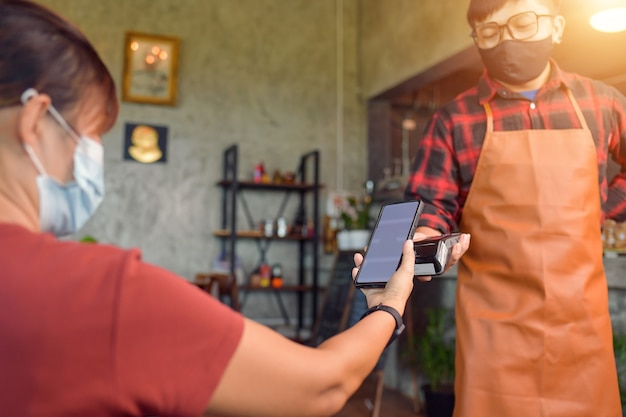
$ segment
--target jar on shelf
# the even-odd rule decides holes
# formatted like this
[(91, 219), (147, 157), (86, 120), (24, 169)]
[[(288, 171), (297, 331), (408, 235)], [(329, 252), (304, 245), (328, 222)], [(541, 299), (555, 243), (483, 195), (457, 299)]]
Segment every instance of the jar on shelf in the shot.
[(617, 223), (613, 220), (607, 219), (604, 224), (602, 236), (603, 246), (604, 249), (611, 249), (615, 248), (616, 240), (616, 231)]
[(615, 226), (615, 230), (614, 234), (615, 240), (614, 247), (617, 249), (622, 250), (626, 249), (626, 222), (620, 222), (622, 223), (617, 223)]
[(283, 285), (283, 279), (282, 266), (279, 264), (275, 264), (272, 266), (271, 273), (271, 286), (274, 288), (281, 288)]
[(283, 238), (287, 236), (288, 232), (288, 228), (286, 219), (283, 217), (281, 217), (277, 219), (276, 224), (276, 235), (281, 238)]
[(265, 237), (272, 237), (274, 234), (274, 220), (270, 218), (269, 218), (264, 221), (263, 226), (263, 232)]

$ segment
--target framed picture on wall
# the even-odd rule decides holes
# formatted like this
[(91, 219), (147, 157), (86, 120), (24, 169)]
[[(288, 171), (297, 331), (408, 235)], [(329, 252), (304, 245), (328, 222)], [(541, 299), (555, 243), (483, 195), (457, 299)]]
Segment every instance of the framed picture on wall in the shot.
[(179, 39), (173, 37), (132, 32), (127, 32), (125, 38), (124, 67), (122, 89), (122, 100), (132, 102), (175, 106), (177, 97)]
[(125, 124), (124, 135), (124, 150), (123, 159), (127, 161), (139, 162), (143, 164), (164, 163), (167, 161), (168, 126), (129, 122)]

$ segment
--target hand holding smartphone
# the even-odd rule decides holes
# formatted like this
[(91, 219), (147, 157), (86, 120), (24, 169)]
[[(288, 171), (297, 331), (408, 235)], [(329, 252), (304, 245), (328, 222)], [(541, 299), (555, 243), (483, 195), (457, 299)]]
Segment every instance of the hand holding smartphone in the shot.
[(402, 256), (402, 248), (405, 241), (413, 237), (423, 206), (422, 202), (418, 200), (384, 204), (381, 209), (369, 241), (366, 252), (354, 282), (357, 288), (384, 288), (387, 282), (399, 267)]

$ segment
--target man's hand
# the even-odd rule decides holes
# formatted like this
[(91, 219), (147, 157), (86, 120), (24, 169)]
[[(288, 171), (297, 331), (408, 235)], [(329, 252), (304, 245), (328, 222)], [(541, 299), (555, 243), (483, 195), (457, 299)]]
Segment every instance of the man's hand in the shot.
[[(464, 253), (468, 250), (470, 242), (470, 234), (464, 233), (460, 236), (459, 240), (452, 248), (450, 259), (445, 269), (446, 271), (456, 264)], [(419, 228), (414, 235), (413, 240), (415, 242), (423, 240), (429, 237), (438, 236), (442, 234), (434, 229), (427, 228)], [(423, 282), (427, 282), (432, 280), (432, 276), (418, 276), (418, 279)]]

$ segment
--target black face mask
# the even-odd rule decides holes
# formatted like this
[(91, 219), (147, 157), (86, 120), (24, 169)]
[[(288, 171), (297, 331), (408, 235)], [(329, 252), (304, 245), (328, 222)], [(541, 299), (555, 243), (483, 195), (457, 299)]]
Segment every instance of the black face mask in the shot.
[(550, 35), (544, 39), (536, 41), (527, 41), (507, 40), (503, 41), (494, 48), (486, 49), (479, 49), (482, 60), (488, 72), (492, 78), (505, 83), (515, 85), (523, 84), (538, 77), (546, 67), (553, 50), (553, 40)]

